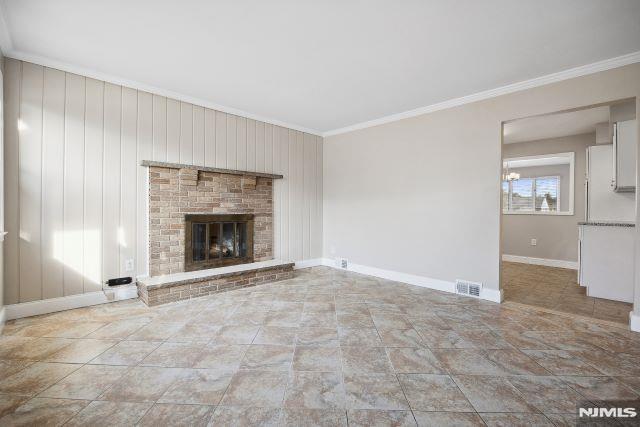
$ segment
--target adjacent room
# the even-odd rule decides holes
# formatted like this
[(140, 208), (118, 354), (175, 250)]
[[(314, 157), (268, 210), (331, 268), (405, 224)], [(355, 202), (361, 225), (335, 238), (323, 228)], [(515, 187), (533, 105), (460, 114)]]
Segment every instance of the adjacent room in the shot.
[(638, 424), (640, 416), (640, 245), (639, 214), (640, 4), (638, 0), (333, 1), (184, 0), (0, 0), (0, 426), (553, 426)]
[(637, 138), (634, 129), (636, 123), (635, 98), (600, 106), (516, 120), (505, 124), (503, 134), (502, 227), (502, 284), (505, 301), (545, 308), (553, 311), (626, 324), (633, 304), (633, 270), (635, 206), (635, 165)]

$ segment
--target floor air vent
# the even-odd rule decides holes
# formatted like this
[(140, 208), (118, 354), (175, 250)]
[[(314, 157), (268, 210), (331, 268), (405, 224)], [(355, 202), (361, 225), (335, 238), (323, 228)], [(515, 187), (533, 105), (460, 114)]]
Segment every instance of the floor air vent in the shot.
[(456, 280), (456, 293), (463, 295), (471, 296), (475, 297), (479, 297), (482, 286), (482, 284), (478, 283), (461, 280)]

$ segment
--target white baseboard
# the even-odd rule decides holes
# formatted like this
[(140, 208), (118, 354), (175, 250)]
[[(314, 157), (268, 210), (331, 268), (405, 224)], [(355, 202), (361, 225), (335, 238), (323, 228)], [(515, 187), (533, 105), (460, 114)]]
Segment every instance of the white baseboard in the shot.
[(323, 265), (324, 258), (316, 258), (316, 259), (312, 259), (299, 261), (295, 261), (295, 264), (294, 269), (300, 269), (313, 267)]
[(26, 317), (50, 313), (77, 308), (84, 307), (133, 298), (137, 298), (137, 286), (133, 284), (103, 291), (93, 292), (43, 300), (14, 304), (8, 305), (3, 308), (7, 320), (11, 320)]
[(537, 265), (555, 267), (578, 270), (578, 262), (540, 258), (529, 257), (513, 255), (503, 254), (501, 259), (504, 261)]
[[(341, 270), (354, 272), (384, 279), (396, 281), (416, 286), (447, 292), (451, 293), (455, 293), (455, 283), (443, 280), (389, 270), (357, 264), (349, 263), (347, 269), (338, 268), (334, 260), (327, 258), (321, 258), (321, 265)], [(483, 288), (481, 292), (480, 298), (486, 300), (499, 303), (502, 302), (502, 291)]]
[(636, 315), (633, 311), (631, 312), (630, 313), (630, 330), (636, 332), (640, 332), (640, 315)]

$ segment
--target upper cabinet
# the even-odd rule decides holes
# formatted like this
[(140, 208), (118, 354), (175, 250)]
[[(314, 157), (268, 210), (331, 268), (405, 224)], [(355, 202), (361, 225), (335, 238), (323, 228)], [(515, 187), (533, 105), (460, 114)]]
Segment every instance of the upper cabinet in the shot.
[(636, 153), (638, 137), (636, 120), (627, 120), (623, 121), (618, 121), (613, 123), (613, 172), (612, 186), (615, 192), (630, 192), (635, 191), (636, 183)]

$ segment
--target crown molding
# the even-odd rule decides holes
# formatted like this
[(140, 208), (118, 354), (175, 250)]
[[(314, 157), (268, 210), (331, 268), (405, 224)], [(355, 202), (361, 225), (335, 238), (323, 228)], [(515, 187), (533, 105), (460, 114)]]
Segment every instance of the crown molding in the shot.
[(620, 67), (640, 62), (640, 50), (629, 54), (569, 69), (528, 80), (449, 100), (423, 107), (340, 128), (325, 132), (321, 136), (327, 137), (346, 133), (397, 121), (433, 112), (467, 104), (541, 86)]
[(189, 103), (222, 112), (302, 132), (318, 136), (322, 136), (322, 132), (320, 131), (262, 116), (234, 108), (221, 105), (199, 98), (168, 90), (157, 87), (140, 82), (105, 73), (95, 70), (74, 65), (42, 56), (29, 54), (11, 49), (6, 51), (2, 50), (6, 58), (7, 57), (71, 73), (146, 92)]

